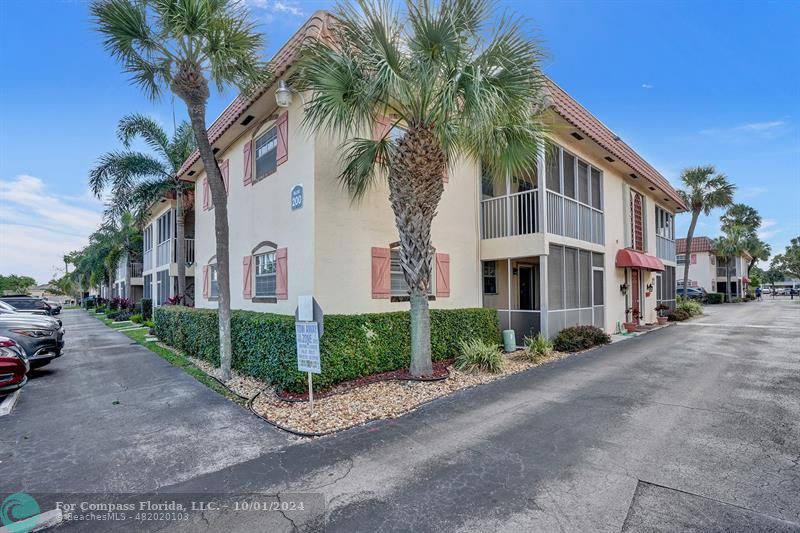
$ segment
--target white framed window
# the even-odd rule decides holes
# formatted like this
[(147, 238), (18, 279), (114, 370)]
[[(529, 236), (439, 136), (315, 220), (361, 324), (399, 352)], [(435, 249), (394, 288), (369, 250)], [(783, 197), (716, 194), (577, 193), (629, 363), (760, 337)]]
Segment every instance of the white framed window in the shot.
[(677, 254), (676, 257), (676, 263), (680, 265), (682, 265), (686, 263), (686, 255), (684, 254)]
[(496, 263), (495, 261), (485, 261), (483, 264), (483, 293), (493, 295), (497, 294), (497, 286)]
[(259, 254), (254, 256), (255, 266), (255, 297), (276, 297), (276, 263), (276, 251), (270, 251), (268, 252)]
[(655, 206), (656, 225), (656, 234), (661, 237), (665, 238), (669, 240), (674, 240), (675, 237), (674, 232), (674, 215), (657, 205)]
[(218, 280), (217, 271), (216, 265), (209, 265), (209, 298), (218, 298), (219, 294)]
[(273, 173), (277, 170), (277, 126), (274, 126), (265, 133), (257, 138), (254, 143), (255, 171), (255, 182)]

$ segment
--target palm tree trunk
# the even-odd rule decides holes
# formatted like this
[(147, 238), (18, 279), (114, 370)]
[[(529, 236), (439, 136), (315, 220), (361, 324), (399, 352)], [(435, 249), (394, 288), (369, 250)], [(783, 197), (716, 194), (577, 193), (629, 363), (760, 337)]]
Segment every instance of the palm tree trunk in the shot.
[(428, 299), (428, 295), (417, 289), (412, 289), (410, 296), (410, 313), (411, 343), (412, 357), (410, 367), (410, 373), (415, 376), (423, 376), (432, 374), (430, 318)]
[(220, 377), (224, 380), (230, 379), (232, 358), (231, 335), (231, 310), (229, 254), (229, 227), (227, 211), (227, 195), (220, 171), (209, 140), (205, 124), (206, 102), (187, 101), (188, 111), (207, 179), (210, 187), (214, 209), (216, 246), (216, 264), (218, 288), (219, 346), (220, 360)]
[(686, 240), (685, 257), (683, 278), (684, 298), (687, 296), (688, 291), (689, 275), (691, 251), (691, 247), (694, 233), (699, 216), (701, 210), (693, 210), (691, 222), (687, 234)]
[(185, 225), (183, 207), (182, 189), (179, 184), (175, 189), (176, 195), (176, 251), (178, 304), (185, 305), (185, 273), (186, 269), (185, 254)]

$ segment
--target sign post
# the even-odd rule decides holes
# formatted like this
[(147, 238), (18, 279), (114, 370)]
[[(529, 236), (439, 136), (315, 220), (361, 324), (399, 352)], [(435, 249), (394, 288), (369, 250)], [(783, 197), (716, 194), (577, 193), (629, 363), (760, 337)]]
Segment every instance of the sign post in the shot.
[(323, 318), (321, 309), (312, 296), (299, 296), (296, 314), (296, 337), (298, 370), (308, 372), (308, 383), (310, 412), (313, 416), (314, 403), (313, 398), (313, 373), (321, 373), (320, 348), (319, 340), (322, 333), (322, 324)]

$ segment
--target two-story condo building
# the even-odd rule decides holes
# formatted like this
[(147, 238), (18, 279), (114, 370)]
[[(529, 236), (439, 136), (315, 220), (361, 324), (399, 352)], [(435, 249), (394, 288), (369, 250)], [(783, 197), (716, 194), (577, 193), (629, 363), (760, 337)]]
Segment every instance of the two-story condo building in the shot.
[(739, 256), (727, 258), (727, 268), (725, 257), (720, 256), (714, 251), (712, 239), (704, 236), (692, 238), (692, 251), (686, 252), (686, 239), (678, 239), (676, 243), (677, 249), (677, 262), (679, 266), (678, 282), (682, 287), (683, 281), (683, 270), (685, 263), (689, 262), (689, 287), (702, 287), (708, 292), (715, 292), (727, 294), (726, 288), (728, 272), (730, 270), (731, 288), (731, 294), (735, 297), (744, 297), (750, 281), (748, 277), (748, 268), (751, 257), (747, 252), (743, 251)]
[[(449, 167), (442, 199), (432, 230), (435, 258), (431, 308), (491, 307), (497, 309), (501, 327), (515, 329), (518, 340), (542, 330), (550, 336), (569, 325), (594, 324), (613, 332), (619, 323), (632, 318), (631, 308), (640, 310), (642, 322), (655, 322), (657, 301), (675, 302), (674, 213), (685, 208), (669, 182), (618, 137), (556, 85), (550, 84), (549, 118), (551, 147), (540, 152), (537, 165), (521, 175), (484, 176), (478, 163), (460, 160)], [(300, 43), (307, 38), (325, 38), (328, 14), (316, 13), (272, 59), (276, 82), (251, 96), (239, 96), (210, 127), (209, 134), (228, 189), (232, 308), (292, 314), (299, 295), (314, 295), (327, 314), (408, 310), (408, 291), (399, 266), (396, 229), (385, 183), (380, 183), (356, 204), (338, 183), (340, 141), (303, 129), (303, 96), (296, 94), (287, 108), (275, 104), (279, 80), (291, 85), (290, 76)], [(181, 179), (196, 180), (197, 204), (194, 229), (197, 276), (195, 306), (215, 308), (217, 290), (213, 206), (199, 156), (196, 152), (180, 169)], [(384, 132), (382, 122), (375, 126), (376, 134)]]
[(132, 258), (126, 253), (120, 257), (117, 263), (111, 288), (111, 296), (116, 297), (127, 298), (134, 302), (140, 301), (143, 296), (143, 282), (142, 273), (143, 263)]
[[(143, 231), (143, 263), (142, 270), (143, 298), (151, 299), (155, 306), (161, 305), (177, 295), (177, 280), (178, 262), (176, 242), (176, 231), (177, 219), (175, 196), (173, 192), (151, 206)], [(186, 192), (183, 199), (185, 246), (183, 260), (186, 266), (186, 304), (193, 304), (195, 291), (194, 282), (195, 263), (194, 214), (194, 192)]]

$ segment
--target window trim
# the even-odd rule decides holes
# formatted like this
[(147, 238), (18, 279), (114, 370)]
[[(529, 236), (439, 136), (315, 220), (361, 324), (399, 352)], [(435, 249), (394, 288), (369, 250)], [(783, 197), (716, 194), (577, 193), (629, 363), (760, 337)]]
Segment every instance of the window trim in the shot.
[[(277, 158), (278, 136), (278, 129), (277, 120), (274, 120), (270, 126), (265, 129), (263, 133), (259, 135), (255, 135), (253, 139), (252, 158), (251, 164), (253, 165), (252, 182), (254, 184), (265, 179), (273, 174), (277, 172), (278, 167)], [(274, 148), (268, 152), (273, 152), (275, 157), (275, 164), (274, 169), (260, 176), (257, 171), (258, 149), (258, 141), (274, 132)]]
[[(219, 292), (217, 276), (217, 267), (216, 263), (208, 265), (208, 277), (209, 285), (208, 296), (208, 300), (213, 301), (218, 300), (219, 296)], [(215, 286), (215, 282), (217, 288), (215, 295), (213, 289)]]
[[(492, 260), (490, 261), (482, 261), (482, 289), (484, 295), (498, 295), (497, 278), (497, 261)], [(494, 278), (494, 284), (495, 288), (494, 292), (486, 292), (486, 278)], [(488, 275), (486, 274), (485, 267), (489, 264), (491, 264), (493, 269), (493, 273)]]
[[(263, 303), (272, 303), (263, 300), (275, 300), (277, 303), (277, 249), (267, 249), (259, 253), (253, 255), (253, 267), (252, 271), (253, 281), (253, 293), (252, 302), (263, 301)], [(258, 294), (258, 278), (261, 277), (267, 278), (271, 276), (274, 280), (274, 292), (271, 294)], [(268, 256), (269, 254), (273, 254), (272, 262), (274, 266), (272, 274), (258, 274), (258, 266), (259, 258)]]
[[(409, 289), (404, 277), (403, 275), (403, 281), (406, 286), (406, 293), (402, 294), (394, 292), (392, 284), (392, 276), (396, 274), (392, 268), (392, 256), (395, 251), (399, 254), (400, 242), (390, 243), (389, 249), (390, 251), (389, 259), (390, 263), (389, 270), (390, 280), (390, 301), (395, 302), (406, 302), (410, 301)], [(435, 293), (436, 294), (435, 250), (431, 257), (431, 264), (429, 274), (430, 279), (428, 301), (436, 301)], [(402, 276), (402, 268), (400, 273)]]

